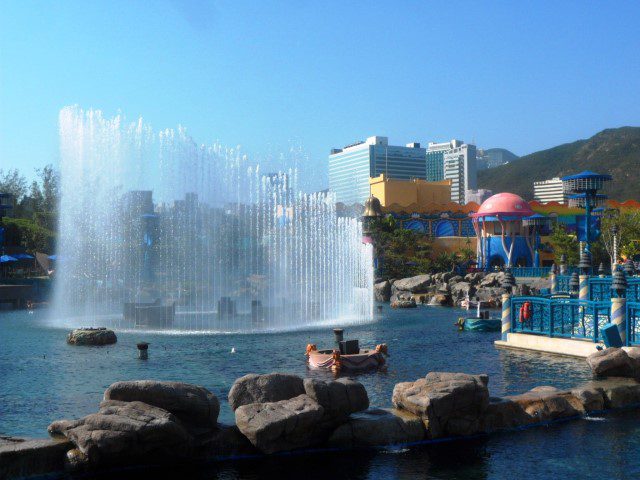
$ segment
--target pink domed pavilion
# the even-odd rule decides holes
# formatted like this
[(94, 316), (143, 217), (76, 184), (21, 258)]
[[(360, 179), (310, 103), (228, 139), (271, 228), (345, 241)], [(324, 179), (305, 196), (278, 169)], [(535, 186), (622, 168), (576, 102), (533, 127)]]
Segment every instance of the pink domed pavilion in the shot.
[(536, 227), (546, 221), (546, 217), (534, 214), (527, 202), (518, 195), (504, 192), (494, 195), (483, 202), (477, 213), (471, 215), (477, 238), (477, 247), (478, 265), (486, 270), (494, 267), (533, 266), (537, 256), (535, 251), (536, 235)]

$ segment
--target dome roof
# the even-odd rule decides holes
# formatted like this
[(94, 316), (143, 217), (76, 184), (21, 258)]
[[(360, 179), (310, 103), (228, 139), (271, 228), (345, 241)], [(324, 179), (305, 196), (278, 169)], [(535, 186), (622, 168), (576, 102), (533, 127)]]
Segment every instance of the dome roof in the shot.
[(534, 214), (528, 203), (519, 196), (511, 193), (500, 193), (492, 196), (483, 202), (478, 211), (473, 217), (499, 216), (512, 217), (526, 217)]

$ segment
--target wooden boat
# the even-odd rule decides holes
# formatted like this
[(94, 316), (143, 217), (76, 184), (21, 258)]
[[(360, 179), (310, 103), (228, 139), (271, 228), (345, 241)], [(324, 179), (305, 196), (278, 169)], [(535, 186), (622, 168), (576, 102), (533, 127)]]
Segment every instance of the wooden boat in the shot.
[(337, 373), (341, 371), (357, 372), (380, 368), (386, 363), (385, 356), (388, 356), (388, 349), (385, 343), (376, 346), (374, 349), (358, 349), (357, 353), (341, 354), (339, 349), (334, 349), (318, 350), (315, 344), (308, 344), (306, 350), (306, 354), (309, 367), (313, 369), (324, 369), (331, 370)]

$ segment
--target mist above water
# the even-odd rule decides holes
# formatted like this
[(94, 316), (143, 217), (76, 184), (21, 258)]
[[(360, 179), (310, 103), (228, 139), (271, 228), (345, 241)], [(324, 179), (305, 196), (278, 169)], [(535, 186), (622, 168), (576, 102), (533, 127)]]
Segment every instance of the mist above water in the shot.
[(105, 118), (100, 111), (68, 107), (60, 111), (61, 184), (60, 231), (57, 254), (54, 314), (56, 321), (76, 325), (107, 325), (122, 328), (151, 327), (122, 316), (125, 303), (153, 304), (176, 309), (171, 321), (152, 319), (152, 327), (173, 330), (237, 332), (303, 328), (310, 325), (369, 321), (372, 317), (373, 291), (372, 247), (361, 243), (362, 231), (357, 219), (337, 216), (333, 194), (300, 192), (296, 155), (285, 155), (280, 168), (266, 171), (235, 149), (198, 144), (181, 128), (155, 131), (141, 119), (128, 124), (123, 117)]

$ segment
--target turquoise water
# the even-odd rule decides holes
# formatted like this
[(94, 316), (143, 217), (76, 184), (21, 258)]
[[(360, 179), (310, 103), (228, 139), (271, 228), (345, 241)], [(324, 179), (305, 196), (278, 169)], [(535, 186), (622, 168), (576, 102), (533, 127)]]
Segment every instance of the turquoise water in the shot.
[[(24, 312), (0, 312), (0, 434), (20, 436), (45, 436), (47, 424), (56, 419), (78, 417), (95, 411), (105, 388), (117, 380), (145, 378), (182, 381), (205, 385), (222, 400), (221, 421), (230, 423), (234, 420), (225, 399), (233, 380), (246, 373), (280, 371), (330, 378), (330, 373), (307, 371), (304, 354), (306, 343), (316, 343), (319, 347), (332, 345), (333, 335), (329, 328), (292, 332), (238, 335), (177, 335), (141, 332), (118, 332), (118, 344), (107, 347), (72, 347), (65, 343), (67, 330), (47, 326), (43, 311), (30, 315)], [(336, 478), (510, 478), (510, 462), (518, 464), (519, 478), (555, 478), (561, 477), (602, 478), (603, 471), (613, 478), (639, 478), (640, 471), (640, 415), (632, 411), (608, 415), (602, 419), (585, 420), (441, 445), (324, 455), (297, 455), (218, 465), (191, 472), (192, 478), (266, 478), (278, 471), (282, 461), (294, 472), (312, 466)], [(400, 381), (414, 380), (430, 371), (458, 371), (489, 374), (491, 395), (519, 393), (538, 385), (571, 386), (591, 378), (590, 371), (583, 360), (499, 350), (492, 345), (499, 333), (458, 332), (452, 323), (464, 312), (438, 307), (423, 307), (412, 310), (391, 310), (385, 306), (373, 323), (346, 328), (346, 338), (359, 338), (363, 345), (388, 344), (390, 352), (387, 371), (359, 375), (358, 380), (365, 384), (373, 406), (390, 406), (393, 386)], [(135, 343), (143, 340), (151, 343), (149, 361), (138, 361)]]

